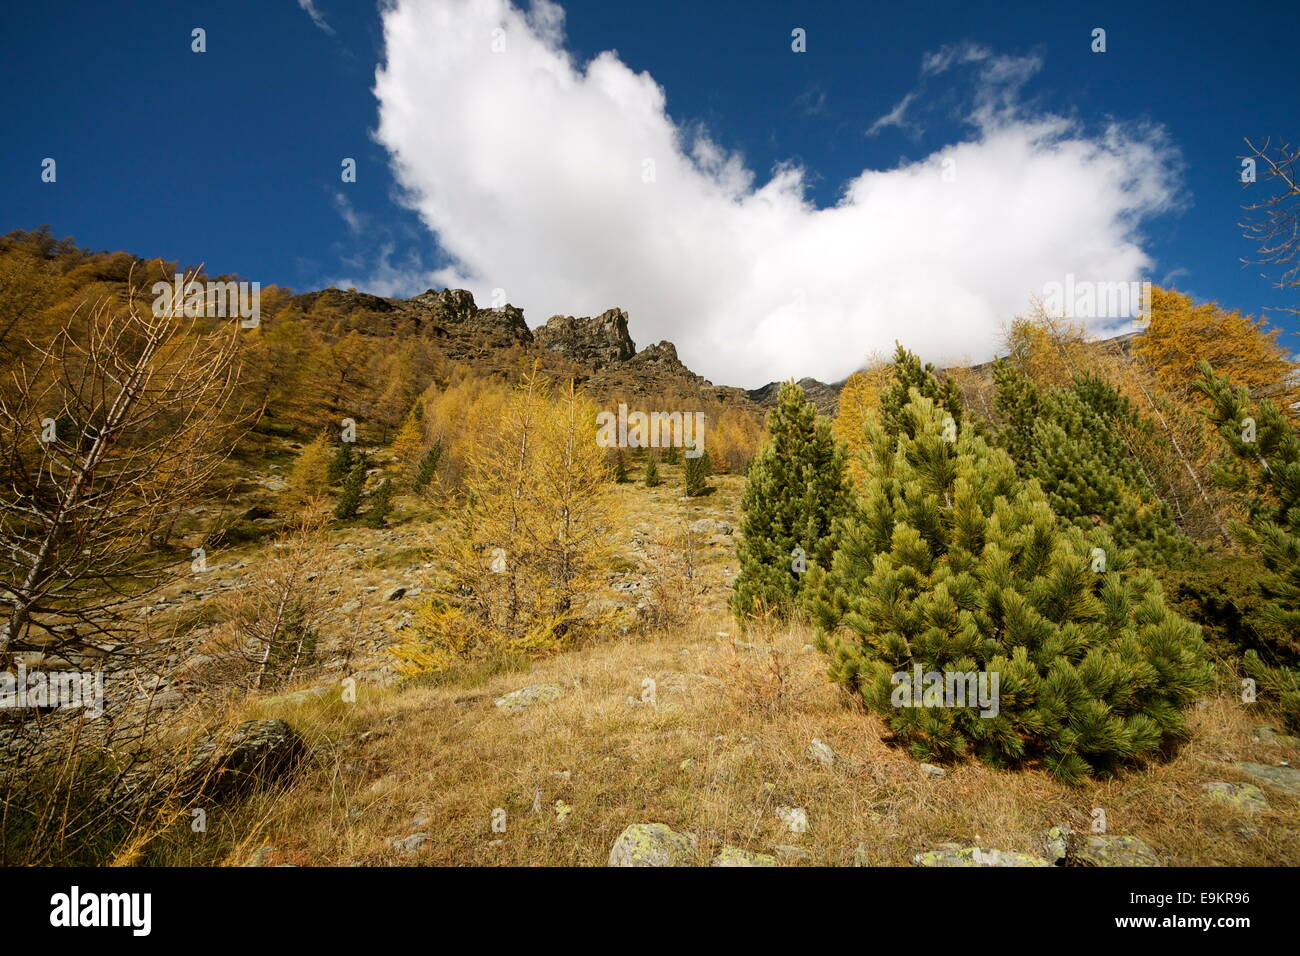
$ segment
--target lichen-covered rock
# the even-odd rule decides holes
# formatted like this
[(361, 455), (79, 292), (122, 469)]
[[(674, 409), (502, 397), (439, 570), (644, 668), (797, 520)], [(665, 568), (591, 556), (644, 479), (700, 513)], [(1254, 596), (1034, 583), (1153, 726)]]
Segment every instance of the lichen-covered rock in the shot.
[(1272, 766), (1249, 762), (1240, 762), (1235, 764), (1236, 768), (1257, 780), (1289, 794), (1300, 795), (1300, 769), (1288, 767)]
[(977, 847), (964, 847), (962, 848), (941, 848), (916, 854), (911, 858), (914, 865), (922, 867), (1037, 867), (1050, 866), (1049, 861), (1032, 854)]
[(1070, 838), (1067, 859), (1067, 865), (1106, 867), (1154, 867), (1162, 865), (1154, 851), (1145, 842), (1134, 836), (1091, 834), (1075, 834)]
[(1044, 832), (1043, 840), (1045, 855), (1049, 862), (1055, 864), (1066, 859), (1068, 853), (1069, 841), (1074, 831), (1068, 826), (1053, 826)]
[(774, 867), (778, 865), (775, 856), (747, 850), (726, 844), (712, 862), (710, 866), (719, 867)]
[(692, 834), (680, 834), (664, 824), (654, 823), (638, 823), (627, 826), (611, 848), (608, 865), (615, 867), (668, 867), (689, 866), (693, 862), (697, 838)]
[(1250, 812), (1264, 811), (1269, 809), (1269, 804), (1262, 790), (1253, 784), (1245, 783), (1211, 782), (1203, 785), (1207, 798)]
[(494, 700), (494, 706), (508, 712), (518, 712), (536, 704), (549, 702), (563, 696), (562, 688), (554, 684), (540, 684), (527, 687), (506, 694)]

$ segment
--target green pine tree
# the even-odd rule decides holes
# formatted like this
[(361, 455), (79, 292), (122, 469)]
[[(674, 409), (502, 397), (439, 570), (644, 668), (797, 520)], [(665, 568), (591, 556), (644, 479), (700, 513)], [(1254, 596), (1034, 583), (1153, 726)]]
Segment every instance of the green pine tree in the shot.
[(338, 483), (351, 471), (354, 460), (353, 442), (340, 442), (333, 457), (330, 461), (327, 472), (329, 482), (333, 484)]
[(915, 388), (925, 397), (939, 404), (952, 419), (954, 426), (960, 426), (962, 418), (962, 403), (960, 390), (952, 379), (946, 378), (941, 381), (937, 376), (935, 368), (931, 363), (922, 364), (917, 356), (896, 343), (896, 351), (890, 371), (890, 380), (880, 393), (880, 415), (887, 433), (892, 436), (907, 426), (908, 420), (903, 411), (909, 402), (911, 390)]
[(349, 520), (355, 517), (359, 511), (363, 488), (365, 484), (368, 461), (364, 455), (356, 461), (344, 482), (334, 509), (334, 516), (340, 520)]
[(1216, 483), (1245, 500), (1248, 520), (1233, 527), (1234, 534), (1245, 549), (1258, 555), (1266, 571), (1256, 583), (1260, 596), (1267, 602), (1261, 615), (1267, 624), (1291, 636), (1289, 645), (1264, 648), (1272, 662), (1265, 662), (1254, 649), (1246, 654), (1246, 670), (1267, 694), (1280, 700), (1289, 728), (1300, 732), (1300, 670), (1292, 670), (1300, 644), (1300, 560), (1300, 434), (1274, 402), (1264, 399), (1253, 403), (1245, 386), (1232, 387), (1226, 378), (1215, 376), (1207, 362), (1197, 365), (1203, 377), (1196, 387), (1210, 398), (1209, 420), (1217, 427), (1229, 456), (1215, 468)]
[(663, 449), (662, 460), (664, 464), (676, 465), (679, 464), (680, 459), (677, 447), (673, 445), (669, 445)]
[(393, 486), (391, 479), (385, 477), (371, 496), (365, 513), (363, 517), (363, 523), (372, 528), (383, 528), (393, 508), (392, 500)]
[(689, 452), (691, 448), (685, 456), (684, 473), (684, 486), (685, 494), (689, 497), (698, 497), (707, 494), (710, 489), (707, 479), (712, 473), (711, 463), (707, 451), (693, 457)]
[(621, 448), (616, 448), (613, 453), (610, 467), (612, 479), (617, 483), (625, 483), (630, 480), (629, 471), (624, 453)]
[(1127, 442), (1121, 429), (1137, 430), (1145, 427), (1124, 397), (1097, 376), (1083, 375), (1070, 387), (1042, 390), (1008, 363), (995, 363), (995, 405), (1004, 422), (1000, 437), (1022, 477), (1037, 479), (1057, 517), (1084, 530), (1105, 523), (1119, 548), (1133, 548), (1140, 563), (1168, 565), (1189, 557), (1192, 551), (1192, 543), (1178, 532), (1168, 508), (1157, 496)]
[[(1130, 554), (1114, 546), (1104, 528), (1062, 527), (1036, 482), (1022, 480), (1006, 452), (992, 447), (969, 425), (949, 441), (947, 410), (913, 389), (894, 436), (870, 414), (862, 500), (845, 521), (830, 571), (807, 585), (823, 593), (809, 596), (832, 677), (884, 718), (898, 739), (919, 759), (947, 759), (972, 754), (993, 765), (1012, 766), (1034, 759), (1063, 780), (1073, 781), (1156, 751), (1186, 730), (1182, 712), (1212, 681), (1199, 628), (1170, 612), (1151, 573), (1129, 569)], [(979, 706), (912, 706), (911, 677), (921, 675), (998, 674), (997, 715), (982, 716)]]
[(420, 461), (413, 479), (413, 489), (418, 492), (424, 490), (432, 480), (436, 473), (441, 459), (442, 449), (442, 439), (438, 438), (426, 452)]
[(771, 613), (783, 618), (792, 611), (809, 567), (829, 564), (832, 551), (831, 528), (848, 504), (844, 452), (834, 440), (829, 421), (820, 417), (800, 386), (792, 382), (781, 385), (777, 406), (767, 420), (770, 439), (752, 460), (741, 500), (742, 514), (738, 554), (740, 567), (730, 607), (740, 621)]
[(644, 474), (644, 483), (646, 487), (658, 487), (662, 482), (659, 474), (657, 457), (653, 454), (648, 456)]

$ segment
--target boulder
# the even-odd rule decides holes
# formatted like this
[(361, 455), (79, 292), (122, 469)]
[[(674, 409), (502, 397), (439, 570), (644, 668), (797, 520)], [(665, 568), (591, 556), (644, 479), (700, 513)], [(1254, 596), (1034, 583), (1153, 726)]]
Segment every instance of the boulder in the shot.
[(950, 848), (945, 847), (916, 854), (912, 859), (913, 864), (920, 867), (1042, 867), (1052, 865), (1049, 861), (1036, 855), (1014, 851), (975, 847)]
[(615, 842), (610, 853), (608, 865), (614, 867), (671, 867), (690, 866), (693, 861), (697, 840), (693, 834), (678, 833), (664, 824), (654, 823), (636, 823), (626, 827)]
[(1266, 784), (1288, 794), (1300, 796), (1300, 769), (1281, 766), (1272, 766), (1249, 762), (1237, 762), (1234, 767), (1258, 781)]
[(494, 706), (508, 712), (519, 712), (537, 704), (549, 702), (559, 698), (564, 694), (562, 688), (554, 684), (540, 684), (519, 689), (506, 694), (494, 700)]
[(190, 795), (201, 795), (214, 799), (233, 797), (283, 779), (292, 773), (306, 752), (306, 747), (300, 736), (282, 719), (244, 722), (229, 739), (220, 743), (209, 741), (197, 748), (185, 772), (181, 790)]
[(1250, 812), (1264, 811), (1269, 809), (1269, 804), (1262, 790), (1253, 784), (1245, 783), (1212, 782), (1203, 784), (1202, 788), (1208, 799)]
[(1118, 835), (1086, 834), (1074, 834), (1069, 841), (1066, 865), (1106, 867), (1154, 867), (1162, 865), (1154, 851), (1144, 842), (1137, 837)]
[(1064, 861), (1068, 854), (1069, 843), (1074, 831), (1068, 826), (1054, 826), (1043, 832), (1043, 841), (1046, 858), (1054, 865)]
[(778, 865), (775, 856), (747, 850), (726, 844), (712, 862), (711, 867), (774, 867)]

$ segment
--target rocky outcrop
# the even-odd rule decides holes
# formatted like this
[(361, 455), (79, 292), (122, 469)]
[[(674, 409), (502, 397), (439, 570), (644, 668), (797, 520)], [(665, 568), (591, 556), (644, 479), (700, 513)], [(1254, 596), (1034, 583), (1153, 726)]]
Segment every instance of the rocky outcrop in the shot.
[[(797, 382), (803, 389), (806, 397), (821, 413), (832, 416), (837, 412), (839, 394), (845, 382), (828, 384), (812, 378), (805, 377)], [(749, 399), (761, 407), (772, 408), (776, 406), (781, 382), (772, 382), (760, 388), (746, 391)]]
[(597, 370), (632, 358), (636, 353), (635, 345), (628, 332), (628, 316), (622, 309), (613, 308), (595, 317), (553, 316), (533, 333), (535, 345), (559, 353), (572, 360)]
[(459, 289), (429, 290), (408, 300), (393, 300), (395, 305), (417, 319), (422, 333), (441, 341), (452, 357), (463, 357), (470, 348), (499, 348), (532, 344), (533, 336), (524, 319), (522, 310), (510, 305), (487, 309), (479, 308), (470, 292)]

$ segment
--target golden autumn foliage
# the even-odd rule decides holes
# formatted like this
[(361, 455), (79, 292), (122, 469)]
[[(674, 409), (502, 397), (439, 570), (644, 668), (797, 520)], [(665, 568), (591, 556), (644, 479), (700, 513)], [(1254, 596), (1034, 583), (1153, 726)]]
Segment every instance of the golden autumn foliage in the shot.
[(1264, 322), (1235, 310), (1229, 311), (1214, 303), (1195, 303), (1188, 295), (1153, 287), (1150, 314), (1143, 333), (1134, 344), (1134, 351), (1151, 371), (1159, 388), (1185, 403), (1205, 408), (1206, 400), (1195, 389), (1197, 362), (1208, 361), (1215, 372), (1228, 377), (1234, 384), (1247, 386), (1253, 395), (1267, 396), (1294, 418), (1297, 413), (1289, 407), (1300, 400), (1300, 384), (1294, 379), (1297, 368), (1278, 341), (1280, 329), (1268, 329)]
[(889, 382), (891, 366), (882, 360), (874, 360), (867, 368), (856, 372), (847, 379), (839, 394), (837, 412), (832, 423), (832, 432), (836, 440), (848, 445), (848, 471), (854, 483), (858, 483), (861, 477), (861, 466), (857, 454), (866, 447), (865, 426), (868, 414), (879, 409), (881, 391)]
[(322, 497), (327, 491), (330, 484), (328, 475), (329, 465), (333, 452), (323, 432), (304, 447), (295, 461), (289, 476), (287, 484), (281, 494), (281, 507), (296, 512)]
[(596, 406), (571, 385), (556, 390), (542, 375), (527, 375), (507, 396), (495, 421), (484, 421), (473, 447), (467, 448), (463, 492), (451, 527), (438, 543), (440, 590), (417, 615), (409, 640), (393, 650), (402, 671), (409, 674), (442, 670), (470, 656), (547, 652), (609, 628), (611, 614), (597, 598), (604, 591), (604, 576), (612, 556), (617, 521), (604, 464), (604, 450), (596, 444)]
[(423, 423), (413, 412), (405, 420), (395, 436), (390, 449), (394, 459), (403, 473), (408, 474), (414, 470), (425, 448), (425, 441)]
[(762, 436), (762, 424), (754, 415), (743, 409), (724, 408), (706, 416), (706, 448), (714, 472), (721, 474), (744, 474), (756, 451)]

